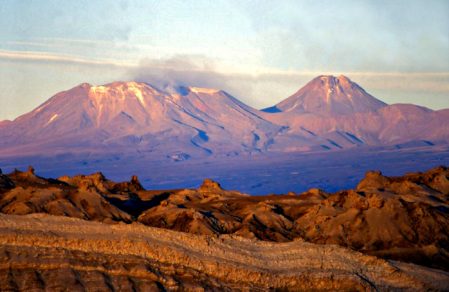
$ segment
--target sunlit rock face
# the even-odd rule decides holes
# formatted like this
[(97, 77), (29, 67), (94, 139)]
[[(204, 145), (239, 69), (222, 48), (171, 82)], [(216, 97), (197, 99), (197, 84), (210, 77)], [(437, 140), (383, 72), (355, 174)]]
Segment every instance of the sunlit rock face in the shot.
[(449, 271), (448, 247), (449, 235), (449, 170), (445, 167), (439, 167), (424, 173), (414, 173), (399, 177), (387, 177), (378, 172), (368, 172), (356, 189), (329, 193), (315, 188), (300, 194), (289, 193), (284, 195), (250, 196), (240, 192), (223, 189), (218, 182), (206, 178), (198, 189), (156, 190), (146, 190), (141, 186), (137, 177), (133, 176), (130, 181), (117, 183), (108, 179), (101, 173), (89, 175), (65, 176), (58, 179), (47, 179), (39, 176), (33, 171), (17, 171), (0, 177), (5, 183), (0, 185), (0, 212), (13, 215), (24, 215), (36, 213), (44, 213), (106, 223), (128, 223), (137, 222), (149, 226), (195, 234), (216, 236), (226, 234), (231, 234), (249, 239), (275, 242), (306, 241), (312, 243), (338, 245), (382, 258), (404, 261)]
[(318, 245), (297, 241), (285, 243), (263, 242), (230, 235), (206, 236), (183, 233), (149, 227), (138, 224), (121, 224), (107, 225), (102, 223), (83, 221), (79, 219), (38, 214), (19, 216), (0, 214), (0, 259), (3, 264), (0, 268), (0, 290), (40, 291), (51, 290), (110, 290), (145, 291), (188, 290), (250, 290), (267, 291), (276, 289), (300, 291), (315, 290), (347, 290), (353, 291), (380, 290), (405, 290), (409, 291), (444, 290), (449, 288), (449, 273), (420, 266), (392, 261), (387, 261), (333, 245)]

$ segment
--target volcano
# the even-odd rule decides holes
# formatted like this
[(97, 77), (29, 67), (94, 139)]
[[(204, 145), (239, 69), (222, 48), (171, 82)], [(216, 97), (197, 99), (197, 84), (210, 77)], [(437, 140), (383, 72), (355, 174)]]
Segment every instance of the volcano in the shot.
[(377, 99), (368, 93), (357, 84), (345, 76), (341, 75), (337, 77), (333, 76), (326, 76), (322, 75), (315, 78), (291, 96), (272, 107), (264, 109), (265, 112), (284, 112), (307, 113), (314, 113), (326, 115), (336, 115), (351, 114), (359, 112), (370, 112), (375, 111), (383, 107), (387, 106), (387, 104)]
[(0, 155), (30, 155), (54, 153), (153, 153), (155, 157), (167, 157), (177, 160), (209, 156), (235, 156), (243, 153), (323, 151), (344, 149), (359, 146), (412, 145), (431, 145), (449, 140), (449, 129), (446, 125), (449, 118), (449, 110), (434, 111), (420, 106), (401, 104), (389, 105), (375, 98), (346, 76), (318, 76), (294, 94), (276, 105), (261, 111), (248, 106), (226, 92), (218, 89), (191, 87), (171, 87), (161, 90), (147, 83), (135, 82), (116, 82), (100, 86), (94, 86), (84, 83), (69, 90), (58, 93), (36, 109), (13, 120), (0, 122)]
[(275, 125), (259, 116), (258, 111), (242, 103), (222, 90), (192, 87), (180, 87), (162, 91), (146, 83), (128, 82), (115, 82), (102, 86), (95, 86), (85, 83), (66, 91), (57, 94), (33, 111), (18, 118), (12, 122), (1, 124), (0, 145), (2, 149), (13, 147), (15, 152), (28, 153), (47, 153), (51, 150), (58, 151), (113, 151), (123, 147), (127, 151), (154, 151), (157, 147), (173, 153), (188, 152), (206, 155), (215, 152), (240, 151), (258, 151), (266, 148), (270, 140), (283, 127)]

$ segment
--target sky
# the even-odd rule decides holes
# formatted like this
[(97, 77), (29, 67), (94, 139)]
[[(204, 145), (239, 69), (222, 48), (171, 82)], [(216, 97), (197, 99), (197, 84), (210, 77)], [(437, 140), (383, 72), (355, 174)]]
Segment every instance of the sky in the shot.
[(85, 82), (97, 85), (118, 81), (138, 81), (147, 82), (159, 87), (176, 84), (223, 89), (254, 108), (264, 108), (275, 104), (292, 94), (317, 75), (328, 74), (347, 76), (378, 98), (388, 103), (412, 103), (435, 109), (449, 108), (449, 0), (404, 1), (379, 0), (327, 1), (323, 0), (241, 1), (202, 0), (188, 1), (113, 0), (66, 1), (35, 0), (0, 0), (0, 120), (12, 119), (33, 109), (58, 92)]

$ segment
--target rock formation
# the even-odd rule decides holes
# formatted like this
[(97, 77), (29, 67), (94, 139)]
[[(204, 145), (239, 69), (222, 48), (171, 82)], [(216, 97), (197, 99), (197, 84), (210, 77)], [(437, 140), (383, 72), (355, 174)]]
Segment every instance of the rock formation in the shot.
[(114, 290), (138, 291), (193, 290), (247, 291), (290, 290), (325, 290), (329, 291), (342, 290), (360, 291), (375, 290), (401, 290), (416, 291), (449, 289), (449, 273), (405, 263), (383, 260), (333, 245), (319, 245), (296, 241), (285, 243), (254, 241), (231, 235), (211, 236), (201, 236), (148, 227), (140, 224), (110, 225), (76, 219), (37, 214), (22, 216), (0, 214), (0, 291), (97, 290), (105, 291)]
[[(240, 252), (231, 250), (245, 244), (259, 258), (260, 246), (296, 249), (308, 248), (330, 250), (326, 256), (335, 256), (333, 252), (356, 250), (366, 255), (366, 259), (376, 259), (367, 255), (449, 271), (449, 168), (439, 167), (423, 173), (413, 173), (398, 177), (387, 177), (378, 172), (368, 172), (356, 189), (329, 193), (316, 189), (299, 194), (252, 196), (235, 191), (224, 190), (218, 183), (207, 178), (198, 189), (185, 189), (160, 191), (144, 190), (136, 177), (132, 177), (130, 182), (113, 183), (100, 173), (55, 179), (46, 179), (30, 171), (22, 172), (17, 170), (10, 174), (0, 176), (0, 212), (13, 215), (44, 213), (106, 223), (132, 223), (143, 231), (145, 225), (202, 236), (207, 235), (209, 240), (217, 238), (233, 240), (229, 253)], [(152, 287), (172, 287), (164, 280), (173, 279), (173, 285), (199, 285), (220, 289), (232, 289), (232, 281), (216, 276), (207, 263), (201, 263), (203, 270), (194, 270), (171, 263), (163, 267), (171, 272), (156, 271)], [(312, 273), (297, 272), (313, 286), (300, 286), (299, 278), (279, 276), (288, 289), (329, 287), (345, 289), (343, 281), (355, 289), (364, 289), (369, 282), (378, 287), (398, 288), (397, 284), (388, 283), (363, 275), (349, 275), (339, 270), (338, 275), (322, 271), (319, 282), (311, 278)], [(281, 282), (271, 283), (270, 272), (254, 272), (245, 266), (246, 272), (238, 272), (261, 280), (253, 286), (241, 279), (235, 287), (280, 287)], [(94, 266), (101, 262), (109, 266), (114, 260), (105, 255), (91, 253), (86, 258), (98, 259)], [(430, 284), (415, 279), (417, 266), (401, 265), (408, 268), (406, 274), (422, 287)], [(103, 271), (102, 279), (114, 286), (120, 273)], [(80, 249), (75, 253), (58, 250), (56, 262), (62, 261), (64, 254), (69, 257), (81, 257)], [(14, 247), (5, 254), (25, 253), (29, 258), (34, 250), (22, 250)], [(134, 264), (140, 267), (149, 261), (146, 255), (139, 255)], [(53, 222), (81, 222), (57, 217), (47, 217)], [(180, 268), (189, 276), (182, 279), (174, 277)], [(67, 274), (81, 273), (80, 268), (68, 267)], [(399, 265), (377, 260), (379, 265)], [(42, 254), (55, 252), (51, 249), (39, 250)], [(191, 235), (178, 235), (187, 238), (205, 238)], [(342, 259), (333, 261), (335, 265), (343, 265)], [(329, 282), (332, 277), (346, 280)], [(156, 231), (165, 234), (179, 234), (166, 231)], [(135, 271), (139, 275), (144, 272), (137, 267)], [(115, 262), (125, 265), (121, 257)], [(372, 260), (362, 260), (366, 266)], [(433, 270), (424, 270), (434, 276)], [(159, 229), (150, 228), (152, 233)], [(126, 271), (127, 277), (134, 278)], [(87, 260), (79, 266), (87, 265)], [(33, 263), (38, 270), (39, 264)]]

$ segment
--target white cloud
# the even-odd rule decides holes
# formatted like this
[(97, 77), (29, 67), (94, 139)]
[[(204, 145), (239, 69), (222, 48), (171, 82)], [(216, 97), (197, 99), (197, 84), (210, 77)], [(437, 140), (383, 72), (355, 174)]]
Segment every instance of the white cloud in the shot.
[(31, 61), (52, 62), (74, 63), (79, 64), (92, 65), (113, 66), (128, 67), (132, 66), (136, 66), (136, 64), (124, 62), (118, 62), (111, 60), (91, 59), (79, 56), (70, 55), (64, 54), (59, 54), (50, 52), (28, 51), (22, 51), (0, 50), (0, 59), (19, 60)]

